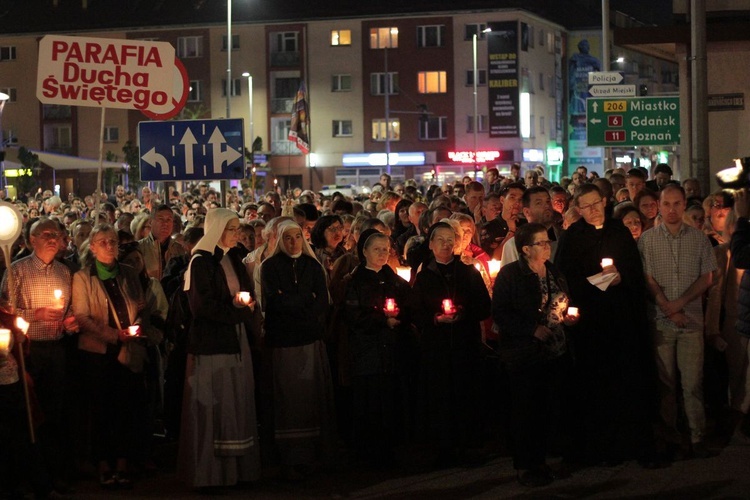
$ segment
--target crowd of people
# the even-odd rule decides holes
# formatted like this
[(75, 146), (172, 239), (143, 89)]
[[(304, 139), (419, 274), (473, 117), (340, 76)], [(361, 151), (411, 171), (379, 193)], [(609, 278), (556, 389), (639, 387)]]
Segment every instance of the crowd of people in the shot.
[[(750, 266), (750, 207), (745, 192), (718, 191), (703, 198), (698, 180), (673, 181), (670, 166), (658, 164), (651, 180), (644, 168), (607, 170), (601, 177), (581, 166), (558, 184), (546, 180), (541, 166), (521, 172), (515, 164), (507, 177), (490, 167), (481, 183), (468, 176), (457, 182), (419, 187), (412, 179), (395, 185), (385, 173), (367, 197), (323, 196), (311, 191), (267, 192), (260, 201), (234, 187), (223, 196), (203, 183), (161, 193), (144, 187), (136, 194), (119, 185), (110, 196), (61, 199), (48, 191), (15, 203), (24, 217), (23, 237), (14, 245), (12, 268), (4, 270), (0, 324), (11, 331), (9, 346), (0, 345), (0, 439), (10, 450), (0, 456), (0, 493), (15, 499), (29, 486), (39, 499), (71, 492), (70, 481), (90, 463), (102, 489), (130, 489), (138, 475), (154, 469), (154, 435), (179, 443), (177, 470), (187, 486), (208, 493), (259, 481), (264, 467), (278, 467), (286, 481), (311, 479), (344, 451), (354, 461), (370, 467), (397, 467), (406, 446), (422, 447), (435, 468), (475, 463), (505, 448), (512, 454), (518, 482), (529, 487), (545, 485), (585, 466), (637, 460), (646, 468), (659, 468), (681, 458), (711, 456), (714, 438), (748, 441), (743, 425), (750, 403), (749, 352), (750, 284), (741, 271)], [(31, 441), (24, 408), (28, 398), (36, 439)], [(552, 454), (564, 458), (554, 470), (546, 464)], [(24, 397), (23, 376), (30, 381), (30, 398)], [(20, 467), (16, 457), (28, 457), (28, 467)], [(19, 373), (21, 351), (28, 373)]]

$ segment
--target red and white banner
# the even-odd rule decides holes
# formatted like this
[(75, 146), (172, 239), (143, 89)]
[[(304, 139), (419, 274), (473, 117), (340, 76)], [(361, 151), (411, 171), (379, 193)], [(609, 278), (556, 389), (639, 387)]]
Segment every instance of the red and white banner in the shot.
[(37, 97), (42, 103), (128, 109), (134, 109), (161, 116), (175, 112), (175, 102), (182, 100), (182, 95), (175, 95), (175, 75), (180, 75), (179, 71), (175, 71), (175, 50), (169, 43), (133, 40), (47, 35), (41, 39), (39, 47), (39, 60), (37, 80)]

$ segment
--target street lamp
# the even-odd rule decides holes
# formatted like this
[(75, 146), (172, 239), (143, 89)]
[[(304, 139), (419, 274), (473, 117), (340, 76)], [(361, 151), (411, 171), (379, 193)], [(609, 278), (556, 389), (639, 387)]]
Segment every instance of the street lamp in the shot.
[(247, 78), (248, 86), (248, 95), (249, 117), (249, 131), (250, 145), (251, 159), (255, 160), (254, 159), (253, 154), (254, 134), (253, 113), (253, 78), (249, 72), (243, 72), (242, 76)]
[(5, 103), (11, 98), (7, 93), (0, 92), (0, 188), (4, 189), (5, 187), (4, 153), (5, 145), (2, 124), (2, 116)]
[[(478, 81), (477, 54), (477, 46), (478, 34), (475, 32), (472, 36), (473, 62), (473, 138), (474, 160), (474, 181), (477, 181), (478, 171), (478, 147), (477, 143), (478, 137), (478, 89), (477, 91)], [(491, 28), (485, 28), (481, 33), (486, 33), (491, 31)]]
[(232, 83), (231, 76), (231, 63), (232, 39), (231, 20), (232, 4), (232, 0), (227, 0), (227, 65), (226, 88), (226, 118), (230, 118), (230, 105)]

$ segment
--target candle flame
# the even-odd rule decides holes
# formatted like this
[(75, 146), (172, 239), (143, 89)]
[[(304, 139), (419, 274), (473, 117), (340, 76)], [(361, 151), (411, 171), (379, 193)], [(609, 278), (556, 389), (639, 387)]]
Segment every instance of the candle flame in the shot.
[(53, 291), (54, 298), (58, 300), (62, 298), (63, 294), (62, 290), (57, 289)]
[(22, 318), (21, 317), (17, 317), (15, 321), (15, 323), (16, 327), (20, 329), (25, 334), (26, 334), (29, 327), (29, 323)]

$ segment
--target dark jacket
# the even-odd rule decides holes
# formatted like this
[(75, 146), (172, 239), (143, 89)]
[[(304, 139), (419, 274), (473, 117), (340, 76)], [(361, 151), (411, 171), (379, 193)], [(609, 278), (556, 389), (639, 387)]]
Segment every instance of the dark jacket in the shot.
[[(195, 252), (190, 270), (191, 276), (190, 288), (187, 292), (192, 318), (188, 339), (187, 353), (201, 355), (224, 354), (235, 354), (241, 352), (236, 326), (244, 322), (249, 341), (252, 341), (251, 330), (252, 311), (248, 307), (238, 308), (233, 305), (233, 297), (228, 288), (226, 276), (221, 264), (224, 253), (218, 246), (213, 254), (205, 251)], [(241, 291), (251, 291), (250, 279), (240, 261), (232, 258), (232, 264), (239, 281)]]
[[(735, 230), (732, 236), (730, 249), (732, 261), (737, 269), (750, 269), (750, 223), (747, 218), (738, 218), (736, 224)], [(738, 316), (736, 324), (737, 333), (750, 338), (750, 275), (747, 271), (742, 275), (738, 299)]]
[[(411, 290), (407, 282), (401, 278), (389, 267), (385, 266), (377, 273), (360, 264), (351, 274), (346, 289), (345, 301), (347, 324), (348, 322), (353, 375), (368, 375), (398, 372), (401, 368), (397, 360), (400, 341), (408, 334), (408, 313), (407, 303)], [(387, 326), (387, 318), (384, 312), (386, 298), (393, 298), (399, 309), (398, 319), (402, 321), (400, 325), (392, 329)]]
[(280, 252), (263, 262), (261, 269), (261, 282), (263, 303), (265, 315), (266, 342), (271, 347), (291, 347), (307, 345), (323, 338), (326, 313), (328, 309), (329, 303), (325, 272), (317, 260), (304, 254), (295, 260), (282, 252)]
[[(472, 266), (462, 263), (456, 256), (449, 265), (450, 272), (448, 277), (442, 275), (433, 257), (423, 267), (417, 277), (414, 285), (411, 303), (415, 321), (421, 331), (420, 343), (423, 351), (447, 349), (451, 351), (474, 350), (478, 353), (481, 341), (481, 333), (480, 322), (491, 315), (491, 301), (480, 273)], [(442, 301), (448, 298), (452, 299), (454, 306), (462, 309), (458, 321), (449, 324), (435, 322), (435, 315), (442, 312)]]
[[(501, 347), (517, 348), (529, 345), (535, 341), (533, 336), (537, 326), (543, 321), (540, 305), (542, 300), (542, 294), (538, 277), (529, 267), (525, 257), (503, 267), (497, 277), (494, 285), (492, 303), (492, 312), (493, 318), (500, 328)], [(547, 262), (546, 266), (549, 276), (554, 279), (561, 291), (568, 293), (567, 281), (552, 263)]]

